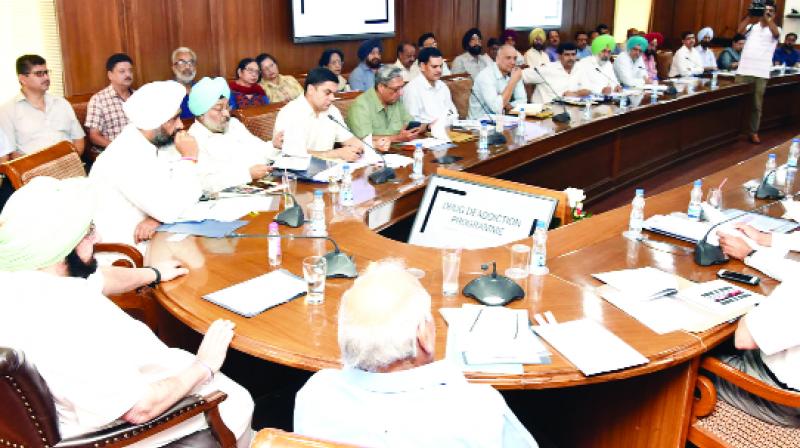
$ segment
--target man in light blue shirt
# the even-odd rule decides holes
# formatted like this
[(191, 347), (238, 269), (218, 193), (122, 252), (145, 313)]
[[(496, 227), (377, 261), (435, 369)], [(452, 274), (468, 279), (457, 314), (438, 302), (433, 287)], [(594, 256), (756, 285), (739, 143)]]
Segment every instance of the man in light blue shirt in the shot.
[(489, 385), (468, 383), (460, 370), (445, 361), (433, 362), (436, 338), (430, 296), (415, 277), (408, 273), (400, 262), (384, 261), (371, 264), (342, 297), (339, 313), (339, 344), (345, 366), (343, 370), (325, 369), (314, 374), (298, 393), (295, 402), (294, 431), (304, 435), (363, 446), (378, 447), (537, 447), (536, 441), (508, 408), (501, 395)]
[(495, 62), (481, 71), (475, 79), (469, 104), (469, 119), (478, 119), (487, 114), (501, 114), (513, 108), (527, 103), (525, 88), (521, 81), (522, 71), (516, 64), (516, 50), (507, 44), (499, 49)]
[(381, 60), (383, 48), (380, 39), (369, 39), (360, 45), (357, 54), (361, 62), (351, 73), (349, 77), (349, 84), (353, 90), (365, 91), (375, 85), (375, 74), (382, 64)]

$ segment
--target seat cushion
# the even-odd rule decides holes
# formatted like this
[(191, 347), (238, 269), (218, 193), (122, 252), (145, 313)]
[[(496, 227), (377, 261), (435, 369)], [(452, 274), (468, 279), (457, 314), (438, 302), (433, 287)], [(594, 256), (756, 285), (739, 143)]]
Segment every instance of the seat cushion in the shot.
[(740, 448), (759, 448), (770, 447), (781, 448), (800, 447), (800, 428), (787, 428), (762, 421), (720, 400), (717, 404), (713, 412), (706, 417), (698, 420), (694, 426), (702, 429), (713, 434), (733, 447)]

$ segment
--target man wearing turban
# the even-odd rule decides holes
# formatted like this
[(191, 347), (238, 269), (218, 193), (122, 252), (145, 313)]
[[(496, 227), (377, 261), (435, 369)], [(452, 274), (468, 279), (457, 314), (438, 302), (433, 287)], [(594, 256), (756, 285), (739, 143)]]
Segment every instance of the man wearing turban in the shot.
[(545, 44), (546, 36), (544, 30), (541, 28), (534, 28), (529, 35), (529, 43), (531, 46), (524, 55), (526, 64), (531, 68), (544, 66), (550, 62), (550, 59), (545, 50)]
[(597, 37), (592, 43), (592, 56), (582, 59), (575, 64), (575, 79), (577, 84), (573, 90), (581, 90), (586, 89), (595, 94), (602, 95), (608, 95), (614, 92), (620, 92), (622, 88), (615, 74), (613, 65), (610, 61), (611, 53), (616, 46), (614, 39), (611, 35), (604, 34)]
[(683, 42), (683, 46), (675, 53), (669, 73), (670, 78), (681, 76), (689, 76), (702, 74), (704, 70), (702, 58), (695, 46), (695, 34), (689, 31), (682, 33), (681, 38)]
[[(95, 283), (85, 278), (95, 270), (94, 245), (100, 237), (92, 223), (96, 208), (91, 182), (85, 178), (58, 180), (48, 177), (37, 177), (14, 193), (0, 216), (0, 281), (7, 292), (0, 297), (0, 342), (20, 351), (36, 366), (54, 398), (60, 436), (66, 438), (92, 432), (120, 419), (137, 425), (153, 419), (190, 393), (206, 394), (220, 389), (229, 396), (220, 408), (222, 418), (244, 447), (249, 442), (253, 401), (246, 390), (218, 372), (233, 334), (233, 322), (220, 320), (211, 324), (196, 356), (183, 350), (166, 347), (145, 325), (129, 316), (103, 295)], [(201, 415), (145, 440), (138, 446), (155, 447), (194, 434), (194, 441), (213, 439)]]
[(705, 27), (698, 32), (697, 36), (700, 48), (696, 49), (700, 55), (703, 66), (705, 71), (710, 71), (717, 70), (716, 56), (710, 47), (711, 42), (714, 37), (714, 33), (713, 29), (709, 27)]
[(489, 56), (483, 52), (481, 31), (476, 28), (471, 28), (462, 36), (462, 47), (465, 51), (454, 59), (452, 69), (452, 74), (463, 73), (468, 73), (474, 80), (481, 71), (492, 64), (493, 62)]
[(644, 52), (642, 56), (643, 61), (648, 73), (648, 79), (653, 82), (658, 82), (657, 56), (658, 46), (664, 43), (664, 38), (662, 34), (658, 32), (651, 32), (644, 36), (648, 43), (648, 47)]
[(374, 86), (375, 72), (380, 68), (382, 64), (381, 60), (383, 48), (380, 39), (370, 39), (365, 41), (359, 46), (357, 54), (360, 61), (359, 65), (352, 71), (349, 78), (349, 82), (353, 90), (365, 91)]
[(642, 88), (649, 80), (647, 69), (642, 58), (642, 53), (647, 49), (648, 44), (645, 38), (635, 34), (626, 41), (626, 51), (617, 56), (613, 64), (614, 70), (617, 77), (623, 86), (633, 88)]
[[(122, 132), (95, 161), (89, 176), (98, 190), (98, 209), (94, 222), (107, 241), (134, 245), (149, 240), (160, 223), (170, 223), (178, 221), (203, 195), (197, 169), (198, 146), (195, 138), (182, 131), (183, 125), (180, 119), (180, 106), (186, 91), (184, 87), (175, 81), (157, 81), (145, 85), (131, 95), (122, 108), (130, 121)], [(179, 163), (169, 164), (159, 158), (173, 144), (180, 157)], [(138, 248), (143, 251), (147, 248), (143, 244)]]

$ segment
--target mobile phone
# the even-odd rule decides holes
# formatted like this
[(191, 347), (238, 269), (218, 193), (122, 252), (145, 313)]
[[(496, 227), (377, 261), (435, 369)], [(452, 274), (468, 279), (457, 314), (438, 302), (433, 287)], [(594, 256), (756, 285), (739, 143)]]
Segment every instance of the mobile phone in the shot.
[(758, 285), (760, 281), (760, 278), (756, 276), (737, 272), (724, 269), (718, 271), (717, 275), (719, 278), (729, 280), (746, 284), (751, 285)]
[(417, 128), (421, 126), (421, 123), (418, 121), (410, 121), (407, 126), (406, 130), (411, 130)]

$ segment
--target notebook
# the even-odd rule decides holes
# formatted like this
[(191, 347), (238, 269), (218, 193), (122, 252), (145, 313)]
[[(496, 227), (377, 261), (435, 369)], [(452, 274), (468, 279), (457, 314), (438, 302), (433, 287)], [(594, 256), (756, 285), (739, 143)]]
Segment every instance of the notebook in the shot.
[(303, 295), (307, 293), (307, 285), (305, 280), (283, 269), (279, 269), (243, 282), (203, 296), (204, 299), (235, 313), (245, 317), (253, 317), (271, 308)]

